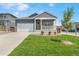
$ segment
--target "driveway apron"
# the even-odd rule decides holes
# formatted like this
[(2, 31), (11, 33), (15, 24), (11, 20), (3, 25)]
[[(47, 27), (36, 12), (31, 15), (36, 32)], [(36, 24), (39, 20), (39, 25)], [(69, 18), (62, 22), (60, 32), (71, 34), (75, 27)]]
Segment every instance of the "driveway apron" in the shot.
[(6, 56), (7, 55), (15, 48), (30, 34), (29, 32), (12, 32), (14, 33), (9, 33), (1, 35), (0, 36), (0, 55), (2, 56)]

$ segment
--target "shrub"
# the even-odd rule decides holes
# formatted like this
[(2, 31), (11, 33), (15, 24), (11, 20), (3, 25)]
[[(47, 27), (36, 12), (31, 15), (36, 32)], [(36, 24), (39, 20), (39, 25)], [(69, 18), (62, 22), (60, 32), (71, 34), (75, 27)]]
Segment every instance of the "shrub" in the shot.
[(41, 31), (41, 35), (44, 35), (44, 31)]
[(51, 31), (50, 32), (49, 30), (48, 35), (51, 35)]
[(54, 35), (56, 35), (56, 32), (54, 32)]
[(52, 39), (51, 40), (51, 41), (58, 42), (62, 42), (62, 40), (54, 38)]

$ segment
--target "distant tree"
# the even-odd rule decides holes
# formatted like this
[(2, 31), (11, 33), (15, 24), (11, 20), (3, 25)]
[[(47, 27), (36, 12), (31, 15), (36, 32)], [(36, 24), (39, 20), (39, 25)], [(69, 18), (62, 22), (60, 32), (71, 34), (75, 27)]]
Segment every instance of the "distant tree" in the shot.
[(71, 20), (74, 13), (73, 12), (73, 8), (71, 7), (72, 8), (68, 8), (64, 11), (63, 20), (62, 18), (61, 23), (64, 29), (68, 32), (68, 30), (72, 28), (73, 26), (73, 22)]

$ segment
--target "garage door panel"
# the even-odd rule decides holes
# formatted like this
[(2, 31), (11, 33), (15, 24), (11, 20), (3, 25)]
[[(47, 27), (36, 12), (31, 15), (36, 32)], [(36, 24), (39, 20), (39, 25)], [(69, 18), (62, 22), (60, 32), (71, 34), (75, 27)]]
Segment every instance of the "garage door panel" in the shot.
[(17, 26), (17, 31), (33, 31), (33, 23), (18, 23)]

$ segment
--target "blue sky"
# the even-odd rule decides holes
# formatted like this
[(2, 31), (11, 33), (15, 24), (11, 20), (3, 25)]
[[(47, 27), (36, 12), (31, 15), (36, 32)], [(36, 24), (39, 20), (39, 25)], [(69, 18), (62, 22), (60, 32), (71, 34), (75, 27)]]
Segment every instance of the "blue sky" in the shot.
[(38, 13), (39, 14), (45, 12), (51, 13), (52, 14), (56, 16), (57, 16), (56, 23), (56, 25), (59, 25), (61, 20), (62, 19), (64, 10), (68, 7), (74, 7), (74, 15), (72, 19), (73, 21), (78, 22), (79, 20), (79, 4), (77, 3), (25, 3), (27, 4), (23, 3), (4, 3), (0, 4), (0, 13), (10, 13), (18, 17), (24, 17), (34, 13)]

